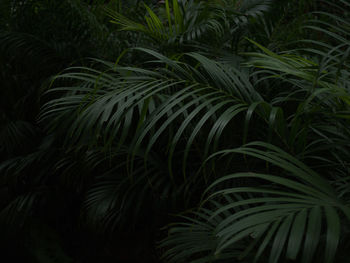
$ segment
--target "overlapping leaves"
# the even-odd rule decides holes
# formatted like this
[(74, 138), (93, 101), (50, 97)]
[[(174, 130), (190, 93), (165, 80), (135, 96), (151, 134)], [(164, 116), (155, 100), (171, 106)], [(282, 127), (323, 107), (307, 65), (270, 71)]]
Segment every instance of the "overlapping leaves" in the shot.
[[(243, 248), (237, 258), (246, 256), (254, 249), (254, 262), (258, 261), (263, 255), (269, 255), (269, 262), (280, 262), (280, 258), (285, 258), (302, 262), (309, 262), (324, 257), (324, 262), (333, 262), (340, 239), (342, 226), (349, 223), (350, 217), (349, 201), (339, 199), (338, 194), (324, 178), (287, 153), (276, 147), (262, 142), (257, 142), (235, 149), (222, 151), (212, 156), (212, 158), (235, 154), (242, 154), (263, 160), (272, 165), (281, 168), (282, 172), (275, 175), (250, 172), (246, 173), (237, 173), (225, 176), (217, 180), (208, 188), (207, 193), (211, 193), (208, 198), (210, 202), (200, 209), (199, 213), (194, 214), (195, 220), (183, 226), (179, 225), (185, 231), (190, 231), (201, 226), (200, 234), (211, 236), (214, 246), (202, 250), (213, 257), (201, 257), (204, 262), (210, 262), (214, 258), (220, 262), (224, 262), (221, 257), (225, 258), (226, 254), (241, 247), (244, 242), (251, 243)], [(181, 234), (176, 231), (177, 227), (174, 227), (164, 245), (172, 244), (173, 248), (167, 252), (166, 256), (170, 258), (176, 258), (177, 253), (186, 253), (178, 251), (184, 244), (191, 241), (193, 237), (189, 235), (178, 242), (177, 238), (181, 238)], [(260, 182), (257, 186), (244, 186), (220, 189), (220, 184), (246, 178), (254, 179)], [(326, 247), (323, 254), (315, 256), (321, 245)], [(191, 258), (196, 254), (189, 250), (187, 257)], [(222, 205), (211, 206), (213, 202)], [(217, 220), (212, 227), (213, 219)], [(198, 262), (194, 260), (190, 262)]]

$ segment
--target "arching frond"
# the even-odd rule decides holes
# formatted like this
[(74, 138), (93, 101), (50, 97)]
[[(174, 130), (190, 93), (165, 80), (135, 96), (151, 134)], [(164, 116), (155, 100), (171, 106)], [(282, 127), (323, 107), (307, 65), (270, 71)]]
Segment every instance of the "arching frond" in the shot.
[[(166, 253), (167, 257), (174, 258), (174, 262), (180, 262), (186, 257), (176, 260), (178, 254), (184, 255), (177, 249), (189, 251), (186, 256), (195, 260), (195, 251), (187, 250), (187, 247), (193, 247), (191, 238), (196, 238), (188, 234), (187, 239), (181, 237), (183, 233), (203, 226), (207, 227), (206, 233), (214, 240), (207, 252), (211, 251), (220, 263), (220, 257), (232, 252), (236, 243), (241, 248), (241, 242), (247, 242), (251, 243), (239, 256), (245, 256), (251, 249), (256, 249), (254, 262), (258, 261), (264, 254), (266, 250), (270, 250), (267, 254), (269, 258), (268, 262), (279, 262), (281, 257), (302, 262), (311, 262), (320, 256), (324, 262), (333, 262), (341, 236), (342, 226), (349, 224), (350, 216), (348, 200), (340, 200), (336, 192), (322, 176), (316, 173), (295, 158), (276, 147), (262, 142), (255, 142), (236, 149), (221, 151), (211, 157), (234, 154), (242, 154), (263, 160), (272, 165), (281, 168), (282, 172), (276, 175), (251, 172), (245, 173), (237, 173), (225, 176), (216, 181), (208, 188), (207, 192), (212, 192), (208, 199), (219, 204), (216, 209), (210, 210), (201, 207), (202, 218), (182, 226), (171, 227), (173, 234), (168, 237), (164, 244), (173, 244), (173, 248)], [(259, 181), (259, 186), (244, 186), (221, 189), (220, 184), (228, 180), (233, 181), (242, 178), (250, 178)], [(326, 247), (321, 255), (315, 255), (321, 245)], [(200, 255), (202, 262), (210, 262), (213, 260)], [(210, 226), (215, 218), (221, 218), (214, 226)]]

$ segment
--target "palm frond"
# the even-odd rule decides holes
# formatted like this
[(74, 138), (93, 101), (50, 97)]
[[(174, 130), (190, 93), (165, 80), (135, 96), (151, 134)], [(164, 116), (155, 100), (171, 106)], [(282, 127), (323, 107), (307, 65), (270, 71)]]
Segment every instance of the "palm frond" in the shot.
[[(187, 244), (191, 246), (191, 235), (186, 239), (176, 239), (181, 237), (183, 231), (189, 231), (203, 225), (209, 227), (212, 221), (218, 217), (223, 219), (208, 231), (216, 241), (207, 250), (212, 252), (219, 258), (226, 253), (230, 253), (236, 244), (240, 247), (240, 242), (250, 242), (252, 246), (247, 246), (247, 250), (256, 249), (254, 262), (257, 262), (267, 249), (270, 249), (268, 262), (278, 262), (281, 257), (302, 262), (312, 262), (322, 242), (325, 247), (324, 254), (320, 255), (326, 262), (333, 262), (341, 235), (341, 225), (349, 223), (350, 213), (348, 203), (338, 198), (335, 191), (324, 178), (313, 171), (295, 158), (276, 147), (262, 142), (255, 142), (236, 149), (218, 152), (211, 157), (235, 154), (242, 154), (263, 160), (282, 169), (282, 173), (274, 175), (251, 172), (247, 173), (237, 173), (222, 177), (209, 186), (207, 192), (213, 192), (209, 195), (208, 200), (215, 200), (219, 205), (217, 209), (211, 210), (202, 207), (200, 213), (208, 212), (200, 222), (194, 221), (181, 228), (173, 227), (175, 235), (170, 235), (165, 242), (173, 243), (173, 250), (168, 251), (167, 255), (175, 258), (180, 247), (177, 242), (182, 242), (181, 249), (186, 250)], [(261, 181), (258, 187), (249, 186), (220, 189), (220, 184), (228, 180), (233, 181), (240, 178), (250, 178)], [(222, 204), (227, 196), (231, 198), (229, 202)], [(195, 253), (188, 252), (188, 257), (195, 257)], [(211, 261), (202, 256), (203, 262)], [(248, 251), (242, 251), (240, 255), (245, 255)], [(237, 201), (236, 196), (244, 197)]]

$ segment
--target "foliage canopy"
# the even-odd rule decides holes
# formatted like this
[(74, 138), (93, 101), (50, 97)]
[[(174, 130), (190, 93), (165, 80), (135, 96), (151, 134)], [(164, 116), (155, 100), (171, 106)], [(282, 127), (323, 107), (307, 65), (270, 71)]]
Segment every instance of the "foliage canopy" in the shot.
[(5, 0), (0, 3), (0, 136), (0, 222), (1, 246), (13, 260), (22, 258), (13, 251), (23, 251), (22, 257), (30, 262), (109, 262), (117, 260), (128, 262), (190, 262), (194, 263), (257, 262), (278, 263), (301, 262), (346, 262), (350, 241), (350, 179), (349, 175), (350, 145), (350, 4), (349, 0), (320, 1), (312, 0), (229, 0), (101, 1)]

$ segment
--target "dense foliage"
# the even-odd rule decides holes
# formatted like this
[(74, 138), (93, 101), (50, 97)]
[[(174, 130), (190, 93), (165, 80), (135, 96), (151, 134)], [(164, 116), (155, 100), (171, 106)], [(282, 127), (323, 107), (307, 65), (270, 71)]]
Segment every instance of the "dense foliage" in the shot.
[(158, 262), (188, 263), (264, 262), (268, 263), (349, 262), (347, 252), (350, 248), (350, 2), (346, 0), (167, 0), (163, 1), (1, 0), (0, 7), (0, 243), (3, 257), (16, 262)]

